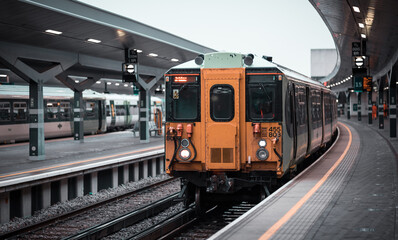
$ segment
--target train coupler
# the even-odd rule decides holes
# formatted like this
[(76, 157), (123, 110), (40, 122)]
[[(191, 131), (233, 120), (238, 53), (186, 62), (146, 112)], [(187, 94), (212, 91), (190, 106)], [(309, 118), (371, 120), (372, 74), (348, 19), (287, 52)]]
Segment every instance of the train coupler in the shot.
[(207, 186), (208, 184), (206, 191), (211, 193), (220, 192), (227, 193), (225, 192), (230, 192), (233, 188), (234, 184), (234, 180), (232, 178), (228, 178), (225, 174), (220, 174), (222, 175), (212, 175), (209, 180)]

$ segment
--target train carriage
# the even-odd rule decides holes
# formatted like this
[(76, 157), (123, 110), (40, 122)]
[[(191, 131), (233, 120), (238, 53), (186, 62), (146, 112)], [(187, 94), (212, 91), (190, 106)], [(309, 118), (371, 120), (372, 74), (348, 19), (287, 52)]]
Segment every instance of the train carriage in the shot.
[[(115, 94), (104, 94), (89, 90), (83, 91), (83, 107), (84, 129), (85, 134), (92, 134), (114, 130), (120, 130), (133, 127), (138, 121), (138, 96), (133, 95)], [(0, 143), (10, 143), (29, 140), (29, 107), (28, 103), (29, 93), (29, 87), (16, 85), (0, 85)], [(73, 91), (65, 88), (47, 87), (43, 87), (43, 94), (44, 134), (46, 139), (50, 138), (72, 136), (74, 130), (73, 113)], [(157, 97), (151, 97), (151, 108), (163, 111), (163, 100)]]
[(258, 189), (264, 198), (270, 186), (285, 175), (295, 169), (297, 164), (331, 141), (331, 135), (336, 130), (335, 96), (321, 84), (293, 71), (265, 59), (247, 55), (232, 53), (213, 53), (200, 56), (194, 60), (172, 68), (165, 74), (166, 90), (165, 103), (166, 107), (165, 148), (167, 173), (174, 176), (182, 177), (183, 192), (187, 204), (195, 199), (199, 205), (205, 195), (233, 194), (243, 189)]

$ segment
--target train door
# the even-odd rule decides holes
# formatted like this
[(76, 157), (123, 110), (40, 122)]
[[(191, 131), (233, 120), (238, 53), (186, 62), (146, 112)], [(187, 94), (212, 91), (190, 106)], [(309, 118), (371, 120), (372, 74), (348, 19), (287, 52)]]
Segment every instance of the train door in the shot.
[(290, 104), (290, 109), (292, 129), (293, 147), (293, 155), (292, 153), (293, 159), (296, 159), (297, 143), (297, 128), (296, 119), (295, 94), (295, 84), (289, 84)]
[(322, 139), (321, 143), (324, 144), (325, 136), (325, 114), (324, 97), (324, 93), (325, 92), (321, 91), (321, 109), (322, 117), (321, 115), (322, 123)]
[(98, 129), (100, 132), (102, 128), (103, 112), (103, 102), (100, 100), (98, 100)]
[[(244, 73), (240, 73), (241, 70), (234, 70), (226, 77), (226, 73), (220, 74), (219, 71), (226, 71), (219, 69), (203, 70), (205, 81), (205, 110), (206, 116), (205, 120), (206, 148), (206, 170), (239, 170), (240, 166), (239, 161), (240, 157), (239, 148), (239, 84), (240, 76), (244, 76)], [(218, 76), (223, 76), (223, 79), (217, 79)]]
[(114, 127), (115, 127), (116, 121), (116, 107), (114, 101), (115, 100), (110, 100), (110, 106), (111, 122), (111, 126)]

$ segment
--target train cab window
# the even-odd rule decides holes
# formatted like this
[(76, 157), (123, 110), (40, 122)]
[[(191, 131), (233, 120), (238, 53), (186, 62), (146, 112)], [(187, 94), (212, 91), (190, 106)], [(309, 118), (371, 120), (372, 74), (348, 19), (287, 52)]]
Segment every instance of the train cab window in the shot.
[(46, 118), (49, 120), (53, 120), (58, 118), (58, 102), (54, 101), (47, 101), (46, 108)]
[(6, 121), (10, 121), (11, 119), (11, 106), (9, 102), (0, 102), (0, 121), (2, 122)]
[(27, 120), (27, 106), (26, 102), (14, 102), (13, 105), (13, 119), (16, 121), (23, 121)]
[(70, 102), (60, 102), (60, 116), (62, 120), (69, 120), (70, 118), (71, 113)]
[(200, 121), (200, 83), (199, 85), (200, 77), (198, 73), (198, 76), (174, 76), (170, 77), (168, 83), (166, 80), (166, 121)]
[(282, 107), (282, 94), (276, 94), (281, 91), (281, 82), (279, 79), (283, 76), (276, 74), (275, 75), (271, 74), (251, 73), (246, 76), (246, 120), (250, 122), (282, 121), (282, 117), (281, 111)]
[(106, 116), (111, 116), (110, 105), (106, 105)]
[(92, 119), (96, 117), (96, 103), (92, 101), (87, 101), (85, 105), (85, 117), (88, 119)]
[(228, 85), (214, 85), (210, 90), (210, 115), (213, 121), (231, 121), (234, 117), (234, 90), (232, 86)]

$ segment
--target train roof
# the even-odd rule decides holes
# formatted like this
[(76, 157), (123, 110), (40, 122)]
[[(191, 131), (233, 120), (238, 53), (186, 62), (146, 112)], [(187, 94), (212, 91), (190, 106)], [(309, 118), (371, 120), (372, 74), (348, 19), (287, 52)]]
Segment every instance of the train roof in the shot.
[(248, 56), (240, 53), (220, 52), (213, 53), (203, 54), (203, 63), (200, 65), (196, 64), (194, 60), (189, 61), (171, 68), (169, 71), (175, 69), (189, 69), (212, 68), (244, 68), (248, 69), (269, 68), (273, 68), (277, 69), (282, 73), (288, 77), (297, 80), (313, 84), (323, 88), (323, 84), (295, 71), (283, 66), (273, 62), (267, 60), (261, 57), (254, 55), (253, 62), (251, 65), (246, 65), (244, 62), (244, 57)]
[[(139, 97), (137, 95), (117, 94), (113, 94), (111, 93), (107, 94), (101, 93), (88, 89), (83, 91), (83, 98), (98, 99), (124, 100), (137, 101)], [(0, 96), (11, 96), (14, 98), (24, 98), (29, 95), (29, 86), (23, 85), (0, 85)], [(68, 88), (52, 87), (43, 87), (43, 94), (46, 99), (53, 97), (68, 98), (73, 98), (74, 94), (72, 90)], [(162, 101), (162, 99), (155, 96), (151, 96), (152, 101)]]

